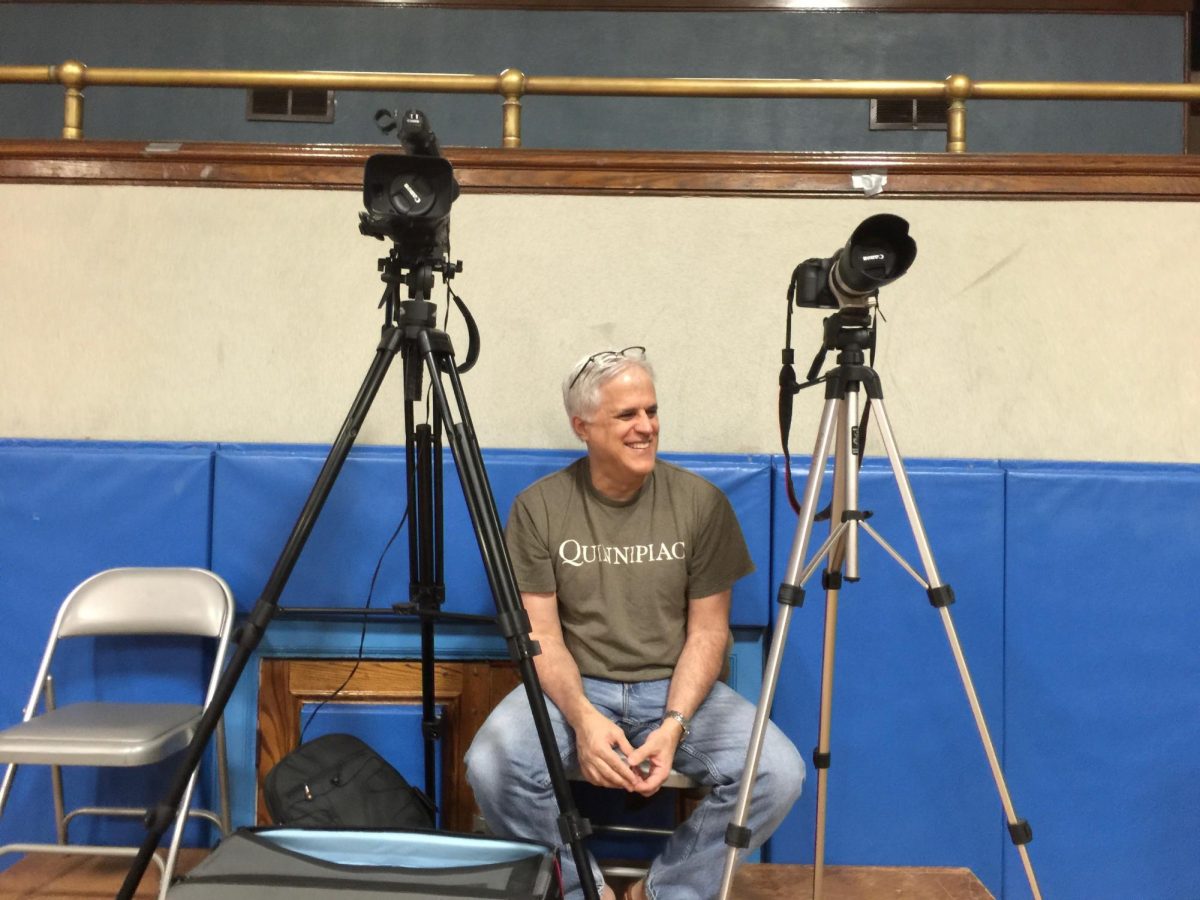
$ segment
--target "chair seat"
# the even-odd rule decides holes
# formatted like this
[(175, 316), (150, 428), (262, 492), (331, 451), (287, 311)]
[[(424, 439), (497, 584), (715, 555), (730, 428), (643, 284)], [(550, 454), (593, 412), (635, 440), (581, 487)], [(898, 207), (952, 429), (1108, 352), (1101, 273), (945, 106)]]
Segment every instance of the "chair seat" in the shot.
[(129, 767), (144, 765), (163, 759), (186, 747), (191, 740), (201, 716), (201, 707), (189, 704), (77, 703), (56, 709), (0, 732), (0, 762), (43, 764)]
[[(686, 791), (705, 787), (700, 783), (691, 777), (672, 768), (661, 787)], [(579, 769), (573, 768), (567, 772), (567, 776), (570, 780), (579, 781), (586, 781)]]
[(702, 787), (701, 783), (673, 768), (672, 769), (663, 784), (663, 788), (669, 788), (681, 790), (690, 790)]

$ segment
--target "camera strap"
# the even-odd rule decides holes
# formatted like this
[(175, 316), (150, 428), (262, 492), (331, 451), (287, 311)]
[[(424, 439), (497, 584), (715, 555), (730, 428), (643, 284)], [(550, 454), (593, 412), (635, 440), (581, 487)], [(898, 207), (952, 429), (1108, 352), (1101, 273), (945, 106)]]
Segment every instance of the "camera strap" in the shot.
[(792, 362), (793, 354), (792, 348), (786, 348), (783, 352), (784, 361), (779, 376), (779, 419), (781, 443), (785, 466), (785, 486), (789, 504), (798, 515), (801, 508), (796, 497), (791, 469), (791, 460), (789, 448), (789, 435), (791, 427), (794, 396), (802, 389), (821, 383), (825, 380), (824, 376), (801, 383), (797, 382)]
[[(828, 376), (818, 374), (824, 363), (826, 351), (823, 345), (809, 370), (805, 383), (798, 383), (794, 368), (794, 351), (791, 345), (791, 323), (795, 285), (794, 279), (788, 290), (788, 309), (785, 333), (785, 347), (782, 351), (782, 365), (779, 377), (778, 411), (781, 445), (785, 466), (785, 488), (789, 503), (794, 512), (799, 515), (801, 508), (796, 495), (791, 469), (791, 457), (789, 447), (789, 438), (793, 413), (793, 398), (801, 390), (824, 382)], [(859, 439), (855, 453), (860, 471), (865, 453), (866, 436), (870, 415), (870, 402), (864, 404), (858, 428)], [(830, 517), (830, 506), (826, 507), (814, 516), (814, 521), (824, 521)], [(876, 347), (872, 341), (868, 359), (868, 367), (874, 369)]]
[(779, 377), (778, 413), (782, 451), (785, 464), (785, 485), (789, 504), (798, 515), (801, 508), (796, 497), (791, 470), (791, 461), (789, 447), (789, 437), (792, 421), (794, 396), (801, 390), (824, 381), (824, 376), (816, 377), (824, 358), (824, 348), (820, 351), (806, 381), (801, 384), (797, 380), (794, 368), (794, 351), (791, 345), (791, 330), (797, 274), (793, 273), (793, 278), (789, 286), (785, 335), (785, 347), (782, 351), (782, 366)]

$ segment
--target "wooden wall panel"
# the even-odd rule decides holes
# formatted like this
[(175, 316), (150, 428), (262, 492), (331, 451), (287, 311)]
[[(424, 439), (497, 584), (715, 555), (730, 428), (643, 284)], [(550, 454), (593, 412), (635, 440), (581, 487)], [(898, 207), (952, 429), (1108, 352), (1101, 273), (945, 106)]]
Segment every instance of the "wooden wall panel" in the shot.
[[(865, 171), (887, 173), (887, 196), (916, 198), (1077, 199), (1200, 199), (1200, 157), (1180, 156), (798, 153), (602, 152), (448, 148), (446, 153), (465, 192), (848, 197), (858, 195), (850, 176)], [(137, 142), (0, 141), (0, 182), (26, 182), (361, 190), (363, 165), (374, 152), (397, 152), (395, 146), (331, 145), (307, 146), (226, 144), (149, 145)]]
[[(624, 12), (666, 11), (683, 13), (691, 12), (819, 11), (882, 12), (1023, 12), (1153, 14), (1184, 14), (1192, 8), (1191, 0), (540, 0), (536, 3), (529, 0), (258, 0), (263, 2), (294, 6), (382, 6), (469, 9), (565, 11), (592, 10)], [(42, 0), (46, 2), (112, 2), (143, 3), (154, 2), (219, 4), (224, 3), (242, 3), (246, 0)]]

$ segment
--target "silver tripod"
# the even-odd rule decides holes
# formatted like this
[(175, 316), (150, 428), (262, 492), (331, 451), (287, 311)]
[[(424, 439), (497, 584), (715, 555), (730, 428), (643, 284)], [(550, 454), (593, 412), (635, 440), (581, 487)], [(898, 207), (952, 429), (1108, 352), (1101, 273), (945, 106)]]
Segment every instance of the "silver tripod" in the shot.
[[(745, 826), (764, 735), (773, 701), (793, 610), (804, 602), (803, 584), (825, 559), (824, 582), (826, 601), (818, 744), (813, 758), (817, 772), (817, 808), (813, 899), (820, 900), (823, 890), (826, 810), (833, 669), (839, 591), (843, 580), (858, 581), (858, 543), (860, 530), (865, 531), (923, 587), (939, 613), (1003, 807), (1010, 836), (1019, 853), (1034, 897), (1042, 900), (1026, 845), (1032, 838), (1031, 826), (1016, 813), (948, 607), (955, 600), (951, 587), (941, 581), (885, 409), (878, 374), (864, 362), (863, 348), (874, 345), (874, 324), (863, 310), (843, 309), (826, 319), (824, 350), (838, 350), (837, 365), (825, 375), (826, 397), (790, 555), (778, 596), (779, 614), (767, 661), (735, 812), (726, 832), (727, 854), (719, 897), (728, 900), (739, 851), (749, 847), (752, 834)], [(868, 514), (859, 509), (857, 452), (859, 439), (859, 386), (867, 392), (867, 407), (876, 419), (925, 574), (924, 578), (866, 521)], [(830, 533), (811, 560), (805, 563), (831, 444), (835, 445)]]

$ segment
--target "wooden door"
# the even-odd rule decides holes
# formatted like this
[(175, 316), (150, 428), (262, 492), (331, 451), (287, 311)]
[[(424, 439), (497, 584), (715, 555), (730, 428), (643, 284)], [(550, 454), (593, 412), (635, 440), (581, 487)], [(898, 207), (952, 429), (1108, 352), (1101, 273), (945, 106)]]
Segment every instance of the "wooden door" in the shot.
[[(264, 775), (299, 743), (302, 704), (337, 698), (336, 703), (422, 703), (420, 662), (411, 661), (300, 659), (265, 659), (261, 663), (258, 712), (257, 771), (258, 796), (256, 809), (259, 824), (268, 824), (262, 792)], [(444, 728), (442, 741), (442, 769), (443, 827), (448, 831), (470, 832), (473, 828), (477, 811), (472, 791), (465, 777), (464, 753), (488, 714), (520, 681), (519, 673), (512, 661), (439, 661), (435, 666), (435, 703), (444, 707)]]

